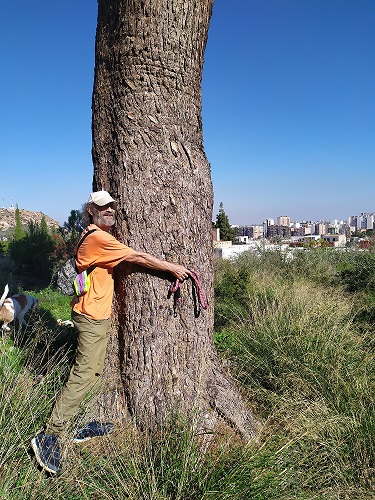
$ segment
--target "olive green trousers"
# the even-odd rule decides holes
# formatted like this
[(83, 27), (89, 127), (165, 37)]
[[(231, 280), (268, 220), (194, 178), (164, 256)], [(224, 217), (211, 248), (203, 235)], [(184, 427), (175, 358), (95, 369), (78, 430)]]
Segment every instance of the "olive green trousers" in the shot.
[(78, 337), (78, 343), (75, 360), (68, 379), (57, 398), (49, 420), (46, 426), (45, 434), (60, 436), (64, 431), (71, 418), (77, 411), (81, 402), (88, 393), (100, 379), (103, 373), (106, 350), (110, 329), (110, 319), (98, 320), (91, 319), (73, 311), (72, 318)]

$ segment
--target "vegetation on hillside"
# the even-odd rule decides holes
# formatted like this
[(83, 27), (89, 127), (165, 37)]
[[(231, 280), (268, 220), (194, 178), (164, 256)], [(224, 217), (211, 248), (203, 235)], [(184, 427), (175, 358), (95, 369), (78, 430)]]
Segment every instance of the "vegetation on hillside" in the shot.
[[(23, 337), (3, 336), (0, 345), (0, 425), (3, 439), (0, 445), (0, 499), (49, 498), (79, 499), (83, 498), (178, 499), (236, 499), (240, 500), (293, 499), (373, 499), (375, 494), (375, 345), (374, 338), (375, 316), (375, 254), (371, 251), (321, 249), (297, 252), (292, 259), (279, 252), (265, 252), (257, 256), (245, 253), (235, 261), (217, 261), (215, 275), (215, 339), (220, 355), (241, 386), (244, 394), (262, 422), (260, 435), (255, 442), (243, 443), (238, 437), (227, 432), (202, 433), (197, 415), (187, 422), (175, 415), (166, 426), (151, 435), (128, 426), (119, 429), (110, 437), (76, 446), (67, 435), (65, 467), (61, 476), (52, 478), (39, 470), (29, 447), (30, 440), (41, 427), (52, 406), (54, 395), (64, 380), (74, 345), (74, 333), (57, 327), (55, 319), (69, 315), (68, 299), (49, 289), (37, 292), (41, 307), (39, 313), (33, 315)], [(76, 424), (84, 422), (88, 416), (84, 412), (77, 417)]]
[[(46, 287), (51, 284), (56, 271), (63, 261), (72, 255), (82, 229), (82, 213), (77, 210), (72, 210), (68, 219), (64, 226), (57, 229), (48, 227), (43, 215), (40, 223), (29, 221), (26, 230), (22, 229), (18, 207), (15, 211), (15, 231), (9, 242), (0, 242), (0, 255), (8, 257), (8, 261), (1, 263), (8, 283), (13, 291), (19, 286), (17, 282), (22, 275), (21, 287), (26, 275), (28, 283), (35, 282), (38, 288)], [(2, 276), (1, 282), (6, 279)]]

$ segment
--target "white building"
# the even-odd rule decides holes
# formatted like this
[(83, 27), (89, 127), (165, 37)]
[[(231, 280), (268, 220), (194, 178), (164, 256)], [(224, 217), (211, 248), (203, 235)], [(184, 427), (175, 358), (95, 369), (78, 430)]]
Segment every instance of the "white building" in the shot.
[(351, 226), (355, 227), (357, 231), (374, 229), (375, 217), (375, 213), (361, 213), (360, 215), (354, 216), (350, 216), (349, 219), (349, 226)]
[(333, 243), (334, 248), (335, 247), (338, 247), (345, 246), (346, 242), (346, 236), (343, 234), (326, 234), (328, 235), (323, 235), (322, 238), (324, 241), (328, 241), (329, 243)]

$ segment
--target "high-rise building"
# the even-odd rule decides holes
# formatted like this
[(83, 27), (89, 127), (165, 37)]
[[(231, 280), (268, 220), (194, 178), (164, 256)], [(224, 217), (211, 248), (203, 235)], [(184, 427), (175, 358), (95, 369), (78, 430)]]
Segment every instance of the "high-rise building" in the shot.
[(329, 223), (321, 221), (315, 225), (315, 234), (318, 235), (323, 235), (328, 234)]
[(349, 217), (348, 222), (349, 226), (354, 227), (356, 228), (357, 226), (357, 216), (353, 216), (355, 215)]
[(290, 225), (290, 217), (288, 216), (281, 216), (277, 217), (277, 225), (287, 227), (291, 226)]
[(274, 223), (274, 219), (265, 219), (263, 223), (263, 233), (266, 238), (269, 236), (269, 227), (275, 225)]
[(375, 229), (375, 213), (373, 212), (371, 213), (362, 213), (359, 215), (354, 215), (350, 216), (348, 221), (351, 228), (357, 231), (364, 231), (368, 230)]

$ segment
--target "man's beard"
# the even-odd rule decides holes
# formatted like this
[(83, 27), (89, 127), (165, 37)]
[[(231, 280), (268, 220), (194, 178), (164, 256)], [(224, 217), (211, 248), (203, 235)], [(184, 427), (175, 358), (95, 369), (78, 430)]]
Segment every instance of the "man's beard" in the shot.
[(93, 216), (93, 223), (99, 227), (103, 226), (108, 227), (112, 227), (115, 223), (115, 213), (103, 211), (104, 212), (96, 211), (95, 212)]

